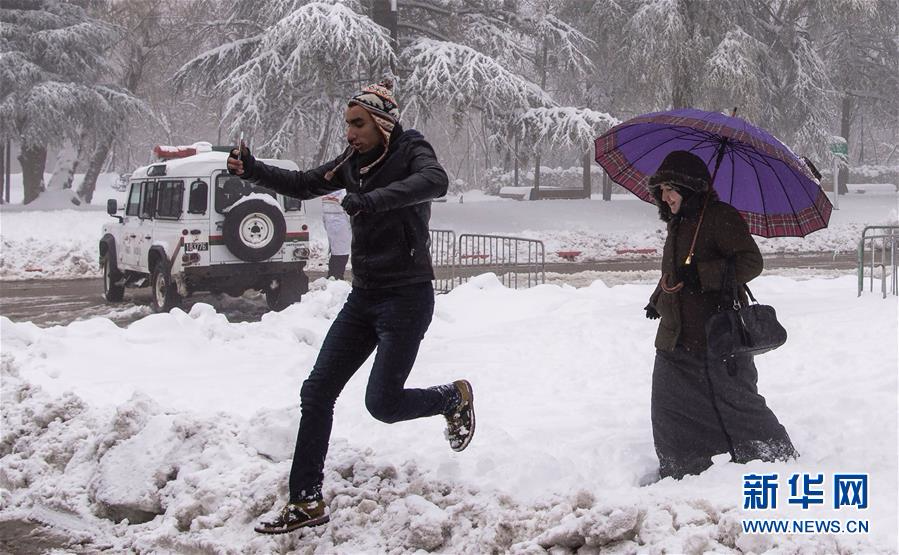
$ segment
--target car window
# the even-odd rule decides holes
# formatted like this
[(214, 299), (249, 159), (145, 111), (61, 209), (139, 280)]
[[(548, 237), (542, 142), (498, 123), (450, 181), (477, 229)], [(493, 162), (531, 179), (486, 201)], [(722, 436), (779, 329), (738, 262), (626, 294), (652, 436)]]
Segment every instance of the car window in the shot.
[(159, 181), (156, 188), (157, 204), (156, 214), (157, 218), (175, 219), (179, 218), (182, 212), (183, 192), (183, 181)]
[(142, 219), (153, 218), (156, 204), (156, 183), (147, 181), (142, 183), (142, 198), (141, 203), (140, 216)]
[(126, 216), (137, 216), (139, 215), (141, 192), (141, 183), (136, 182), (131, 184), (131, 188), (126, 209)]
[(250, 183), (236, 176), (225, 174), (217, 176), (215, 191), (215, 208), (216, 212), (221, 213), (241, 198), (254, 193), (268, 194), (274, 198), (276, 195), (272, 190)]
[(302, 206), (302, 201), (296, 198), (284, 196), (283, 199), (283, 206), (285, 211), (297, 211), (301, 210)]
[(188, 212), (191, 214), (206, 214), (208, 203), (208, 185), (205, 181), (197, 180), (190, 184), (190, 189), (188, 207)]

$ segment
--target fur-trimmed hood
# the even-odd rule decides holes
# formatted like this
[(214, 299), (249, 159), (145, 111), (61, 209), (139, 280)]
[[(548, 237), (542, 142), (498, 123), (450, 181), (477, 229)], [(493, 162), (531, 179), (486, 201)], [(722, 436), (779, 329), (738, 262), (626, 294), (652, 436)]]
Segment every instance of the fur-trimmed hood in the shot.
[[(666, 222), (672, 221), (673, 217), (667, 204), (662, 201), (661, 184), (668, 184), (683, 197), (683, 204), (678, 216), (690, 213), (696, 200), (705, 196), (696, 193), (702, 193), (710, 190), (711, 175), (705, 162), (696, 155), (686, 151), (673, 151), (667, 155), (655, 173), (650, 177), (648, 185), (651, 193), (659, 210), (659, 218)], [(718, 200), (717, 194), (712, 189), (710, 201)]]

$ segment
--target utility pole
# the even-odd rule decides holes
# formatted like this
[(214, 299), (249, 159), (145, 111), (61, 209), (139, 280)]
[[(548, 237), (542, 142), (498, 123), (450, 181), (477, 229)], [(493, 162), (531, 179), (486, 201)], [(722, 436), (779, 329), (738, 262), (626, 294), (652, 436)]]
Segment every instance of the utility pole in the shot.
[[(399, 52), (398, 29), (398, 13), (397, 0), (373, 0), (372, 11), (372, 20), (377, 24), (387, 29), (390, 33), (394, 53), (397, 57)], [(392, 64), (391, 70), (394, 75), (398, 75), (396, 65)]]
[(2, 189), (0, 189), (0, 204), (5, 203), (6, 177), (6, 171), (5, 167), (6, 157), (6, 142), (4, 141), (0, 146), (0, 177), (0, 186), (2, 186)]
[(5, 203), (11, 203), (11, 195), (10, 191), (11, 185), (11, 140), (7, 139), (5, 146), (4, 180), (5, 186)]

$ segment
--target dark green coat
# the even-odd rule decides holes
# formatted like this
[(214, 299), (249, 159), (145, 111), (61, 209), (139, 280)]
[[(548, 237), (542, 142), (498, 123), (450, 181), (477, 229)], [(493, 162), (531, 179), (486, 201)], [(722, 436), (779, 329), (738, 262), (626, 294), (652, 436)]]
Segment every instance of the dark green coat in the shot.
[[(697, 241), (692, 261), (698, 273), (699, 283), (695, 285), (686, 285), (677, 293), (668, 293), (657, 287), (650, 300), (661, 317), (655, 343), (657, 349), (670, 352), (679, 344), (691, 352), (704, 356), (706, 348), (705, 323), (718, 309), (727, 259), (734, 259), (736, 282), (743, 284), (762, 274), (763, 260), (758, 247), (750, 234), (748, 226), (737, 210), (727, 203), (721, 202), (713, 191), (707, 206)], [(669, 221), (661, 268), (664, 280), (667, 275), (669, 287), (677, 284), (685, 274), (684, 265), (699, 220), (704, 194), (696, 193), (685, 199), (680, 212)], [(746, 302), (745, 293), (741, 291), (742, 302)]]

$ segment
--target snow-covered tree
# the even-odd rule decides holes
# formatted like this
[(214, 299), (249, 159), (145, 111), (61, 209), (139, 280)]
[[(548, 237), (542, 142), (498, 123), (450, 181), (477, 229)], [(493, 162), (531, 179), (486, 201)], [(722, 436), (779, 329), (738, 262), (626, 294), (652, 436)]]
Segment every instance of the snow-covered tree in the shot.
[(547, 148), (570, 147), (583, 150), (591, 148), (596, 137), (621, 122), (607, 113), (587, 109), (567, 107), (531, 108), (518, 119), (519, 133), (534, 149)]
[[(518, 144), (519, 117), (530, 108), (551, 107), (560, 103), (545, 91), (550, 84), (583, 79), (593, 66), (588, 52), (595, 45), (587, 36), (555, 14), (560, 2), (532, 0), (520, 3), (491, 0), (453, 0), (441, 2), (401, 2), (399, 27), (411, 35), (401, 57), (401, 67), (413, 68), (405, 81), (413, 109), (426, 116), (436, 108), (448, 107), (459, 125), (462, 117), (480, 119), (483, 154), (489, 166), (489, 150), (494, 149), (512, 159), (517, 169), (519, 163)], [(529, 150), (536, 163), (535, 183), (539, 184), (540, 150)]]
[(603, 57), (596, 62), (613, 78), (606, 80), (603, 90), (594, 92), (609, 98), (625, 112), (636, 113), (666, 108), (696, 107), (714, 110), (729, 110), (737, 106), (739, 114), (780, 136), (786, 143), (817, 150), (829, 134), (831, 82), (826, 66), (815, 43), (810, 23), (820, 3), (801, 0), (722, 2), (704, 2), (693, 0), (620, 0), (609, 2), (596, 0), (583, 28), (594, 30), (591, 36), (602, 45)]
[(346, 4), (335, 3), (272, 0), (251, 4), (255, 21), (246, 13), (247, 3), (238, 1), (232, 5), (229, 19), (246, 33), (202, 54), (182, 66), (174, 77), (183, 89), (192, 83), (215, 89), (227, 98), (222, 119), (230, 122), (230, 135), (235, 136), (240, 129), (262, 141), (257, 146), (277, 155), (285, 151), (299, 131), (316, 132), (319, 145), (317, 160), (323, 160), (334, 129), (340, 127), (340, 110), (347, 97), (362, 84), (380, 79), (396, 61), (388, 32)]
[(490, 119), (501, 119), (526, 110), (533, 106), (549, 106), (555, 103), (542, 89), (520, 75), (506, 69), (498, 61), (471, 48), (457, 43), (421, 38), (404, 50), (401, 57), (404, 65), (413, 69), (404, 81), (404, 93), (408, 99), (408, 106), (426, 116), (437, 106), (447, 107), (459, 112), (474, 109), (482, 112)]
[(90, 203), (98, 176), (106, 164), (113, 146), (129, 140), (125, 133), (130, 118), (153, 124), (144, 123), (144, 127), (154, 127), (159, 123), (159, 119), (140, 89), (155, 78), (152, 72), (154, 59), (160, 56), (179, 34), (184, 34), (187, 28), (184, 24), (178, 24), (176, 14), (180, 0), (157, 0), (153, 2), (137, 2), (133, 1), (106, 3), (95, 10), (100, 18), (121, 31), (109, 58), (110, 68), (109, 77), (125, 95), (141, 98), (140, 110), (118, 110), (110, 113), (96, 112), (82, 134), (78, 144), (79, 164), (84, 166), (85, 176), (78, 190), (79, 197)]
[[(852, 0), (836, 0), (821, 5), (816, 26), (822, 30), (818, 41), (822, 46), (823, 56), (836, 93), (834, 99), (839, 117), (839, 134), (846, 142), (847, 149), (853, 149), (860, 155), (864, 152), (863, 137), (858, 133), (860, 148), (854, 149), (853, 124), (857, 115), (861, 125), (864, 121), (864, 115), (868, 114), (869, 128), (889, 130), (894, 143), (899, 125), (899, 4), (890, 0), (874, 0), (863, 2)], [(849, 167), (844, 165), (839, 178), (840, 191), (845, 193)]]
[(621, 122), (607, 113), (570, 107), (554, 107), (550, 108), (537, 108), (526, 111), (517, 121), (519, 135), (534, 151), (567, 147), (584, 153), (583, 178), (585, 193), (588, 196), (591, 188), (590, 169), (593, 163), (593, 146), (595, 138), (615, 125)]
[(15, 140), (20, 146), (19, 160), (22, 165), (26, 204), (37, 198), (43, 188), (43, 175), (49, 146), (61, 145), (66, 140), (75, 142), (87, 126), (140, 108), (140, 103), (127, 92), (104, 80), (111, 68), (106, 55), (119, 34), (116, 28), (93, 17), (80, 5), (54, 0), (6, 0), (1, 9), (4, 32), (0, 36), (0, 138)]

